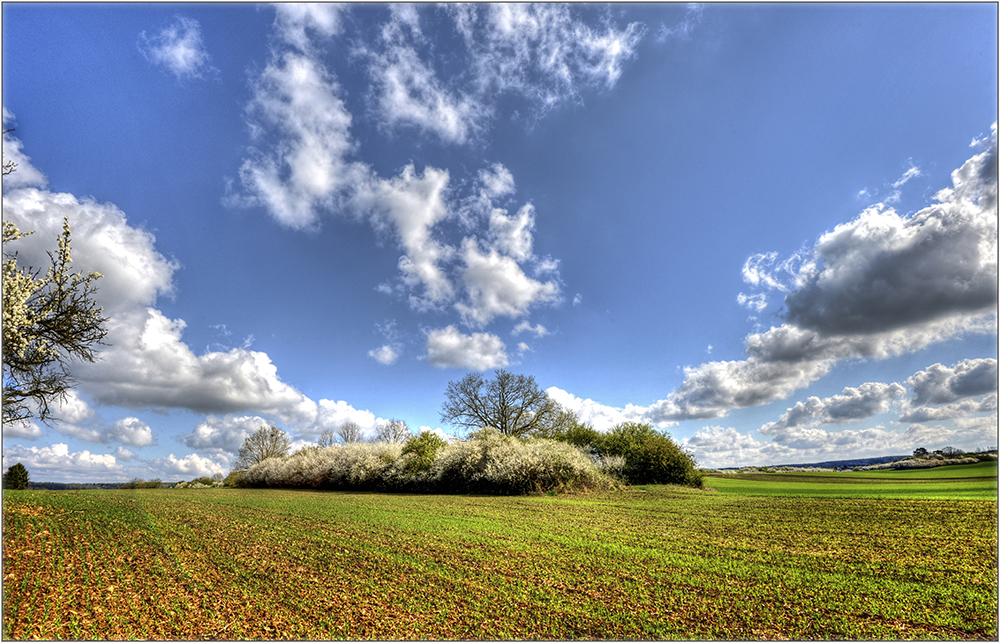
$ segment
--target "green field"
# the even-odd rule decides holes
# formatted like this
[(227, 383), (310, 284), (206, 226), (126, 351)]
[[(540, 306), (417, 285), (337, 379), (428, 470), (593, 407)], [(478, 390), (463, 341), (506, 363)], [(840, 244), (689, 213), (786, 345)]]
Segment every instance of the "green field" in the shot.
[(760, 496), (669, 487), (648, 487), (621, 492), (555, 496), (499, 497), (379, 494), (275, 490), (6, 491), (3, 498), (3, 634), (5, 639), (167, 639), (585, 639), (768, 638), (997, 639), (997, 503), (992, 501)]
[(768, 473), (728, 474), (706, 477), (705, 485), (724, 494), (760, 496), (854, 498), (894, 499), (997, 500), (997, 461), (966, 465), (944, 466), (926, 469), (849, 472)]

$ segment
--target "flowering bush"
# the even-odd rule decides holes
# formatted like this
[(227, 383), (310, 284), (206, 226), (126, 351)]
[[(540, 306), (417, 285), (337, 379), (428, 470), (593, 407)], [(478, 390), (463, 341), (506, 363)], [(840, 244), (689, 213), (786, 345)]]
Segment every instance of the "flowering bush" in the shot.
[[(435, 436), (415, 436), (405, 444), (353, 444), (323, 448), (308, 447), (287, 458), (269, 458), (248, 469), (240, 479), (241, 486), (299, 487), (452, 493), (520, 494), (534, 492), (608, 489), (616, 486), (616, 482), (599, 468), (582, 450), (567, 443), (544, 439), (520, 440), (489, 429), (473, 433), (469, 439), (448, 445)], [(614, 457), (603, 460), (601, 465), (608, 471), (623, 467), (624, 461)]]

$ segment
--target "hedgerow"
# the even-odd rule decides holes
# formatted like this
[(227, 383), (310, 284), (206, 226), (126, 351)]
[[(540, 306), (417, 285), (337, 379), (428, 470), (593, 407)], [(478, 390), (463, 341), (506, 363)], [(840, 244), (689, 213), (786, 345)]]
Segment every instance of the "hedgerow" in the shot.
[[(241, 486), (262, 487), (304, 487), (308, 488), (456, 493), (519, 494), (537, 492), (610, 489), (618, 485), (616, 481), (600, 469), (586, 453), (570, 444), (546, 439), (521, 439), (502, 435), (490, 428), (473, 433), (467, 440), (449, 444), (426, 433), (412, 437), (406, 444), (364, 443), (325, 447), (308, 447), (286, 458), (269, 458), (249, 468), (237, 481)], [(623, 466), (621, 458), (607, 458), (601, 464), (610, 471)]]

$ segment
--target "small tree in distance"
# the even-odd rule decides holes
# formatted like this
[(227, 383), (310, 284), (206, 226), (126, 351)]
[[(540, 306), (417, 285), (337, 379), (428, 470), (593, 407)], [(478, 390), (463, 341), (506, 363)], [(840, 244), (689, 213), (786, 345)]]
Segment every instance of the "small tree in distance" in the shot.
[(405, 443), (412, 435), (405, 421), (394, 419), (387, 422), (381, 423), (376, 427), (375, 441), (396, 444)]
[(244, 471), (254, 465), (268, 458), (277, 457), (286, 457), (290, 449), (290, 441), (288, 435), (273, 425), (262, 427), (253, 434), (246, 438), (243, 445), (240, 449), (238, 458), (233, 464), (233, 470)]
[(359, 443), (364, 440), (361, 428), (358, 424), (352, 421), (347, 421), (337, 430), (336, 434), (344, 444), (350, 444)]
[(317, 446), (320, 448), (327, 448), (336, 445), (336, 434), (330, 430), (324, 430), (320, 435), (317, 441)]
[(441, 412), (441, 421), (469, 430), (493, 427), (503, 435), (522, 437), (545, 430), (552, 425), (560, 408), (537, 384), (532, 376), (516, 375), (501, 369), (496, 371), (494, 379), (486, 381), (480, 373), (470, 373), (457, 382), (449, 382), (445, 394), (447, 398)]
[(17, 463), (9, 468), (3, 475), (3, 486), (5, 489), (18, 490), (23, 490), (27, 488), (29, 483), (29, 475), (27, 470), (21, 463)]

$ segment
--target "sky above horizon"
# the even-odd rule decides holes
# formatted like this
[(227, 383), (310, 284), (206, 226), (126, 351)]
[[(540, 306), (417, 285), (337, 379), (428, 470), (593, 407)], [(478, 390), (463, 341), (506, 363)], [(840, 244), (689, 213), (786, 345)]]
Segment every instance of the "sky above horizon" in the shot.
[(69, 215), (75, 269), (101, 271), (97, 297), (111, 321), (99, 362), (73, 365), (78, 385), (50, 424), (3, 426), (4, 468), (21, 461), (35, 481), (186, 480), (227, 471), (245, 437), (263, 424), (277, 424), (299, 447), (352, 420), (370, 435), (380, 420), (403, 419), (412, 430), (453, 430), (439, 418), (446, 385), (472, 371), (524, 373), (599, 431), (623, 421), (648, 422), (666, 430), (706, 467), (812, 462), (911, 453), (916, 447), (973, 449), (997, 445), (997, 8), (995, 4), (787, 4), (433, 5), (50, 4), (3, 4), (3, 102), (4, 158), (19, 164), (3, 185), (3, 217), (35, 233), (12, 247), (27, 264), (40, 266)]

